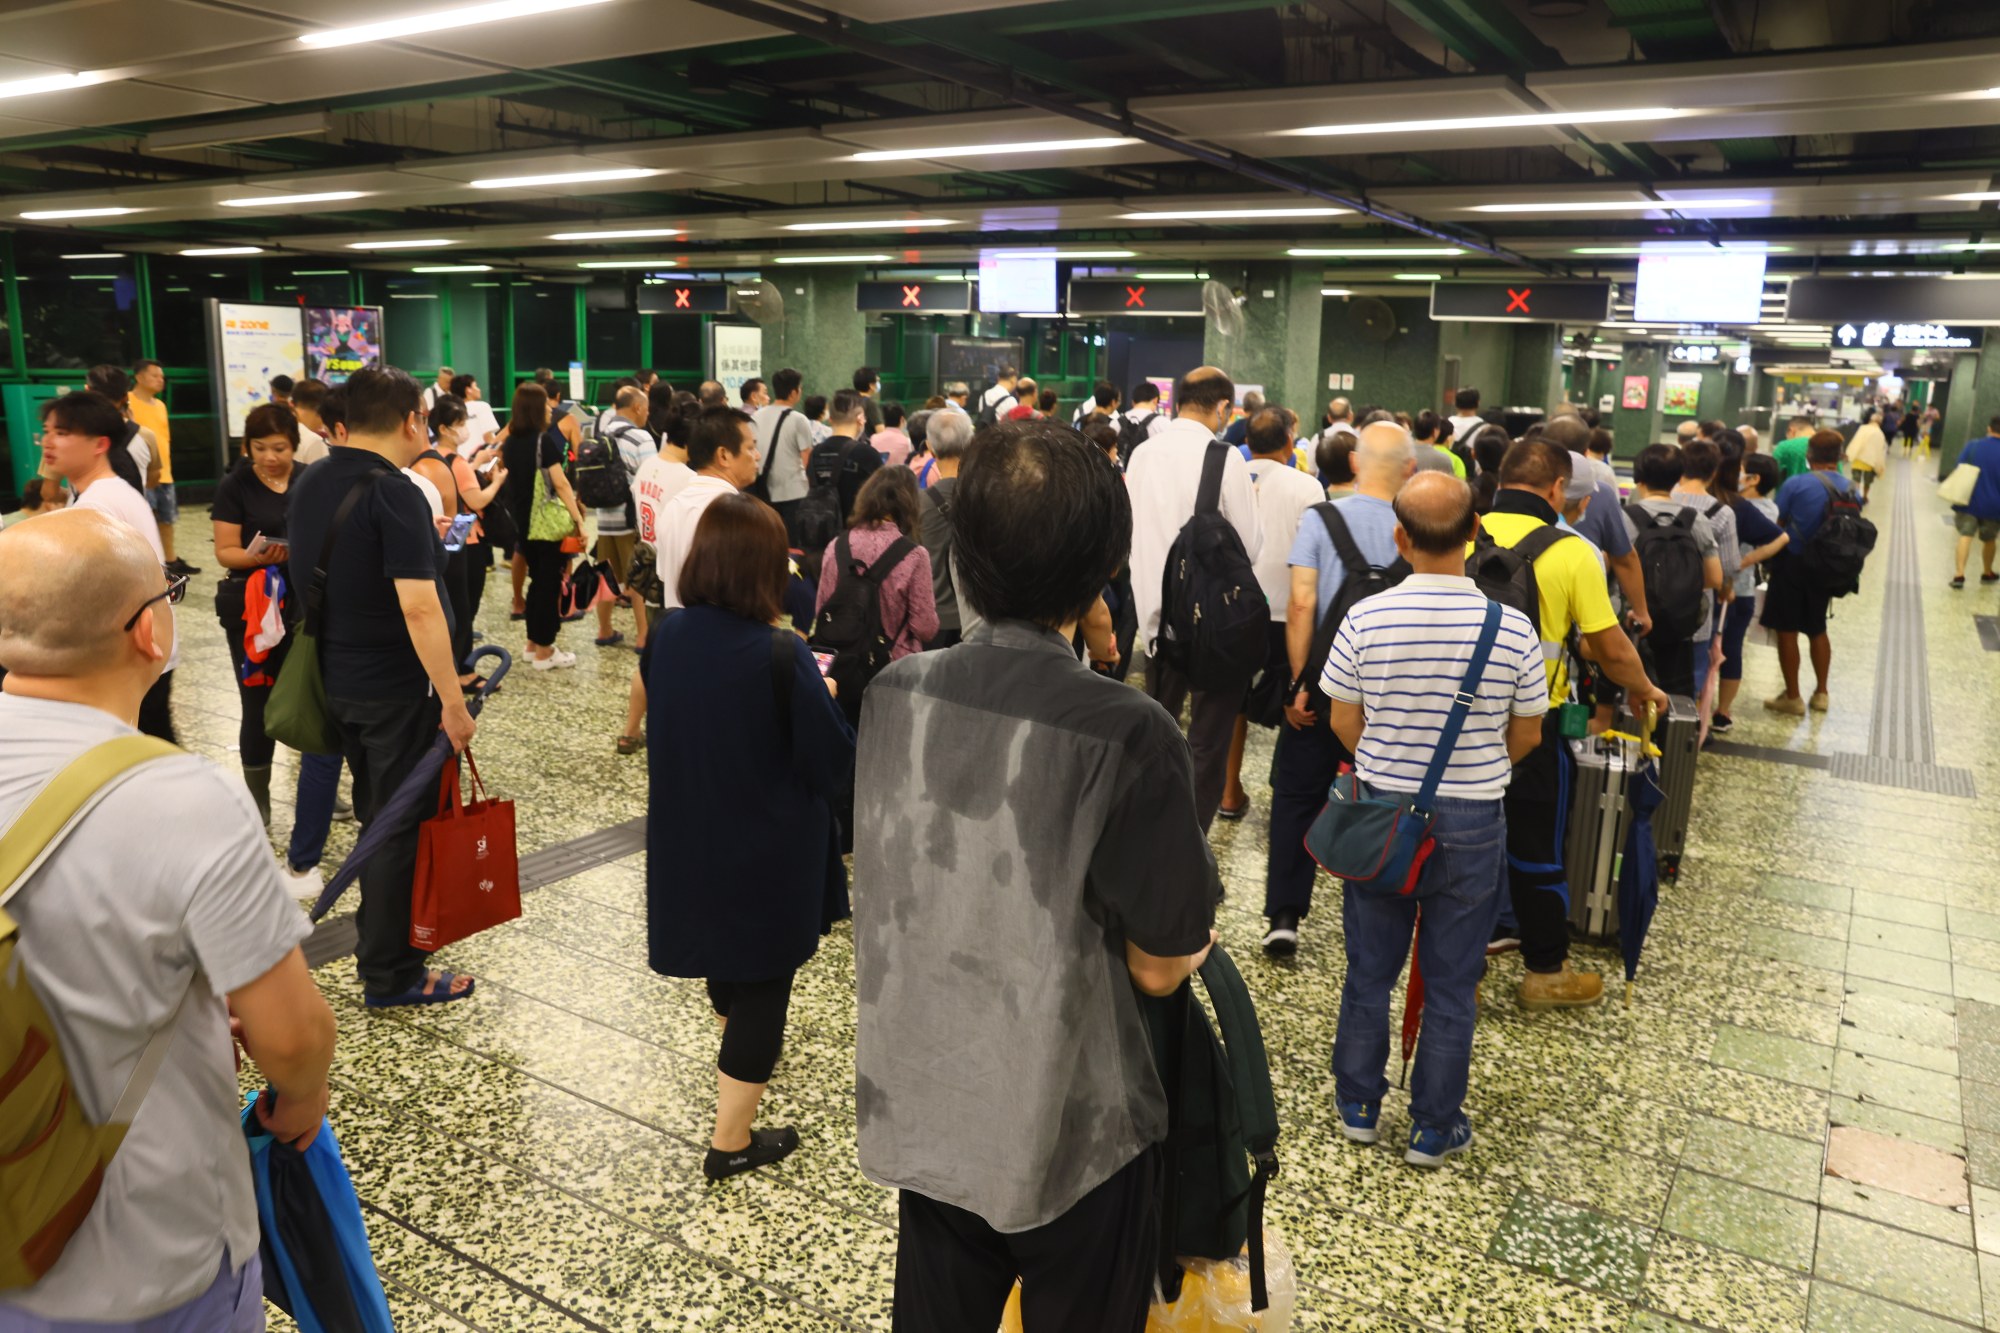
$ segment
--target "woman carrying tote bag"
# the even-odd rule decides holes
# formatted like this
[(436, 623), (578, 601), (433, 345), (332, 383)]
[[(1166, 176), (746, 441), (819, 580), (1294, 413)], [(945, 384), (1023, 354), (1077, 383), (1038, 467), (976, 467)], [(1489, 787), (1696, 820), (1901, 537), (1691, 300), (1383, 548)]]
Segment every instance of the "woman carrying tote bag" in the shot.
[(563, 466), (567, 452), (563, 435), (550, 423), (548, 396), (540, 386), (528, 382), (516, 390), (501, 456), (507, 475), (505, 487), (506, 508), (515, 522), (529, 574), (525, 626), (530, 667), (543, 671), (575, 666), (575, 655), (555, 648), (560, 626), (559, 600), (567, 558), (562, 543), (581, 536), (584, 521)]

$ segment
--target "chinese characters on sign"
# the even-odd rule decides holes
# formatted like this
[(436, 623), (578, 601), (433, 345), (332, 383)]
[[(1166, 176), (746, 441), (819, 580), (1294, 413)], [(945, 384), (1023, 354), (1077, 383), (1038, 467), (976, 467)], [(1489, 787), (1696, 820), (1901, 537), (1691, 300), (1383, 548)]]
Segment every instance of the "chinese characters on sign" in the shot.
[(1980, 347), (1981, 335), (1978, 329), (1959, 328), (1933, 323), (1894, 323), (1883, 321), (1870, 321), (1860, 324), (1844, 323), (1835, 332), (1835, 340), (1842, 348), (1941, 349), (1970, 349)]

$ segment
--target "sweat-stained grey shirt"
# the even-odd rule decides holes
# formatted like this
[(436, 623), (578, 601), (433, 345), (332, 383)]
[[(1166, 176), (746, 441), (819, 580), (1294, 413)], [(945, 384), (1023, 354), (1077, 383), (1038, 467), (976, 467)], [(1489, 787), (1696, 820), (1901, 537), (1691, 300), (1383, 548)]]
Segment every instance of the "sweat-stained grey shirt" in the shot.
[(860, 1165), (870, 1179), (973, 1212), (1004, 1233), (1048, 1224), (1167, 1134), (1166, 1101), (1125, 957), (1125, 942), (1165, 958), (1205, 947), (1221, 885), (1195, 811), (1190, 755), (1174, 719), (1143, 693), (1090, 671), (1057, 634), (1026, 622), (1001, 621), (973, 628), (960, 646), (898, 660), (872, 682), (864, 705), (856, 777), (853, 898), (858, 996), (857, 1105)]

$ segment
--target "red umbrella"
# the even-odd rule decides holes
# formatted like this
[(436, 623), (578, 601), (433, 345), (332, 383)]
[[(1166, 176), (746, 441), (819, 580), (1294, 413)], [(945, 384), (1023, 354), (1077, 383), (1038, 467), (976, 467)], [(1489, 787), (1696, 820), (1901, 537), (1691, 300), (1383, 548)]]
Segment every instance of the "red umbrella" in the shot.
[(1410, 969), (1401, 1034), (1402, 1073), (1397, 1086), (1406, 1088), (1408, 1069), (1420, 1031), (1425, 995), (1425, 987), (1417, 949), (1421, 928), (1421, 906), (1419, 906), (1410, 949)]

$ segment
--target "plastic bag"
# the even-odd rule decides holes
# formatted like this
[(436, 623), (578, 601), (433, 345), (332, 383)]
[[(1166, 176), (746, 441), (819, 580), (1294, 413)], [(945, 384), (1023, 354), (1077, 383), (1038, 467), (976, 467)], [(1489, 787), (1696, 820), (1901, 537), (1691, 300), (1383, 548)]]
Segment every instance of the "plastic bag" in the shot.
[[(1154, 1302), (1149, 1312), (1145, 1333), (1289, 1333), (1296, 1305), (1296, 1279), (1288, 1249), (1276, 1229), (1267, 1223), (1264, 1231), (1269, 1307), (1261, 1313), (1251, 1313), (1247, 1254), (1230, 1261), (1183, 1260), (1184, 1275), (1180, 1299), (1170, 1305)], [(999, 1333), (1023, 1333), (1018, 1282), (1004, 1311)]]

